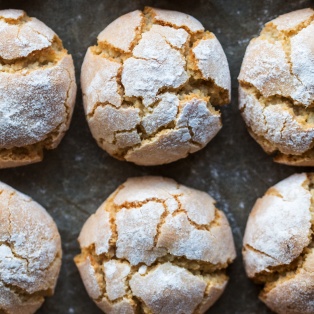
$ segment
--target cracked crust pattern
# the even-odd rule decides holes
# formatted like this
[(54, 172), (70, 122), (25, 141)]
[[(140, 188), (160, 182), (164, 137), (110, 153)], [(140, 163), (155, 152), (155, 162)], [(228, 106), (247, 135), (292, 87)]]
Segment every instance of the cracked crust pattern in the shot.
[(61, 240), (56, 226), (52, 219), (44, 209), (30, 198), (18, 192), (5, 184), (0, 182), (0, 289), (0, 311), (9, 314), (32, 314), (42, 305), (45, 297), (53, 294), (61, 266), (61, 259), (62, 255), (61, 246)]
[(225, 215), (215, 207), (215, 202), (208, 194), (178, 184), (173, 180), (160, 177), (143, 177), (129, 179), (115, 191), (85, 223), (78, 239), (82, 250), (81, 254), (75, 257), (75, 261), (89, 295), (105, 313), (163, 313), (167, 314), (186, 313), (203, 313), (221, 296), (228, 281), (225, 270), (235, 257), (235, 250), (231, 230)]
[(313, 243), (314, 199), (314, 174), (310, 173), (294, 174), (270, 188), (262, 198), (257, 200), (248, 219), (243, 245), (243, 256), (247, 275), (255, 281), (265, 285), (260, 294), (260, 299), (276, 313), (289, 314), (309, 314), (314, 312), (314, 247)]
[(227, 59), (221, 46), (214, 34), (207, 32), (197, 20), (187, 14), (151, 8), (147, 8), (142, 12), (138, 10), (122, 16), (106, 27), (98, 36), (98, 45), (88, 49), (83, 63), (81, 77), (85, 112), (91, 131), (99, 146), (118, 159), (129, 161), (141, 165), (157, 165), (173, 162), (201, 149), (215, 136), (222, 126), (220, 112), (213, 107), (229, 103), (230, 99), (230, 75)]
[(0, 15), (0, 133), (0, 168), (14, 167), (40, 161), (43, 154), (43, 149), (53, 149), (58, 145), (69, 126), (75, 101), (76, 87), (73, 62), (72, 58), (63, 47), (61, 41), (53, 31), (37, 19), (28, 17), (24, 11), (16, 10), (1, 10)]
[(314, 9), (303, 9), (280, 16), (266, 24), (259, 37), (252, 39), (247, 49), (239, 76), (239, 108), (253, 138), (258, 142), (267, 153), (275, 154), (275, 161), (284, 164), (303, 166), (314, 166), (313, 150), (314, 144), (314, 39)]

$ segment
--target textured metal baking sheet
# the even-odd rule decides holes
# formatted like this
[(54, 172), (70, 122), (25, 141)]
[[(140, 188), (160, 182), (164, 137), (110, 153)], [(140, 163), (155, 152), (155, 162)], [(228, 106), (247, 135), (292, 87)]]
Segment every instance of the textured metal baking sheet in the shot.
[(185, 159), (168, 165), (155, 167), (139, 167), (129, 163), (117, 161), (98, 148), (90, 133), (84, 117), (81, 94), (79, 89), (73, 120), (70, 129), (61, 144), (56, 150), (47, 152), (42, 163), (14, 169), (0, 170), (0, 180), (29, 195), (45, 207), (57, 222), (63, 241), (63, 264), (55, 295), (47, 300), (38, 313), (43, 314), (101, 313), (87, 295), (72, 259), (79, 251), (76, 239), (83, 224), (113, 190), (130, 176), (155, 175), (163, 175), (173, 178), (181, 183), (207, 192), (217, 200), (218, 207), (226, 213), (232, 226), (237, 249), (238, 257), (229, 270), (230, 282), (224, 294), (208, 313), (217, 314), (263, 314), (270, 313), (258, 299), (259, 288), (246, 278), (242, 264), (241, 253), (242, 238), (248, 215), (257, 197), (261, 196), (269, 186), (297, 171), (305, 170), (275, 164), (249, 136), (237, 108), (237, 77), (246, 46), (251, 38), (259, 33), (264, 23), (278, 15), (289, 11), (314, 5), (314, 1), (300, 0), (291, 1), (281, 0), (252, 1), (248, 0), (168, 0), (152, 1), (126, 0), (0, 0), (0, 9), (17, 8), (26, 10), (30, 16), (35, 16), (53, 29), (63, 41), (64, 45), (74, 57), (78, 82), (82, 61), (87, 48), (96, 42), (96, 35), (118, 16), (146, 5), (182, 11), (191, 14), (201, 21), (206, 28), (214, 32), (224, 47), (230, 66), (232, 78), (232, 104), (223, 108), (223, 129), (205, 149)]

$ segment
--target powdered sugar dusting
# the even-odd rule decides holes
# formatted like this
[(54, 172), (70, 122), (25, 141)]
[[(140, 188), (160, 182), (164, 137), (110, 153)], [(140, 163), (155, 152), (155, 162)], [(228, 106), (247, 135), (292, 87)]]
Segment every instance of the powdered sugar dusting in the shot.
[(0, 18), (6, 19), (10, 19), (17, 20), (21, 18), (25, 15), (25, 12), (21, 10), (9, 9), (5, 9), (7, 10), (0, 10)]
[[(303, 29), (296, 35), (291, 39), (291, 54), (292, 70), (293, 72), (303, 84), (311, 100), (314, 100), (314, 40), (313, 36), (314, 32), (314, 22), (307, 27)], [(314, 16), (314, 11), (312, 11), (312, 12)]]
[(288, 154), (294, 154), (298, 155), (304, 153), (313, 146), (314, 130), (314, 125), (310, 123), (306, 124), (302, 121), (298, 121), (298, 119), (291, 108), (290, 108), (288, 103), (278, 99), (272, 102), (272, 104), (267, 106), (258, 100), (253, 94), (249, 93), (240, 87), (239, 91), (241, 107), (239, 107), (244, 109), (242, 114), (247, 124), (255, 134), (262, 136), (272, 143), (273, 147), (278, 149), (282, 152)]
[(31, 53), (51, 46), (53, 38), (57, 35), (48, 27), (46, 25), (35, 18), (33, 18), (28, 21), (22, 24), (9, 24), (2, 20), (0, 20), (0, 37), (2, 38), (0, 42), (0, 57), (7, 60), (12, 60), (23, 57), (27, 57)]
[(222, 126), (220, 117), (220, 113), (216, 112), (211, 112), (207, 107), (206, 101), (196, 98), (192, 98), (194, 99), (188, 101), (184, 101), (180, 103), (180, 111), (177, 120), (177, 127), (190, 127), (192, 130), (192, 140), (204, 146), (218, 133)]
[(164, 87), (176, 88), (183, 84), (187, 81), (188, 76), (184, 68), (185, 64), (185, 61), (180, 53), (171, 47), (160, 34), (150, 31), (143, 34), (140, 41), (133, 51), (133, 57), (127, 59), (124, 63), (122, 74), (122, 83), (125, 89), (125, 96), (131, 96), (142, 97), (144, 106), (148, 106), (157, 100), (157, 94), (160, 89)]
[(205, 78), (213, 80), (216, 84), (224, 89), (228, 90), (230, 98), (231, 88), (231, 80), (229, 68), (227, 59), (221, 45), (215, 36), (213, 34), (213, 38), (200, 40), (196, 46), (192, 50), (198, 63), (198, 67)]
[(112, 260), (105, 263), (104, 264), (104, 269), (106, 285), (106, 289), (109, 300), (111, 300), (112, 301), (124, 296), (126, 293), (125, 285), (126, 283), (126, 278), (130, 272), (130, 266), (126, 263), (122, 263), (116, 260)]
[(165, 93), (160, 96), (160, 101), (158, 105), (154, 109), (152, 113), (146, 114), (144, 118), (142, 119), (141, 123), (145, 130), (148, 135), (149, 135), (157, 131), (159, 128), (168, 124), (175, 119), (178, 109), (179, 101), (178, 97), (174, 94), (169, 93)]
[(175, 11), (164, 10), (160, 9), (153, 8), (152, 11), (155, 15), (154, 20), (161, 22), (167, 23), (178, 27), (187, 28), (190, 32), (194, 33), (197, 32), (204, 31), (204, 28), (202, 24), (197, 20), (193, 17), (187, 14)]
[(68, 90), (71, 82), (67, 68), (61, 63), (54, 66), (43, 69), (34, 70), (24, 74), (0, 72), (0, 132), (2, 135), (0, 141), (0, 147), (8, 148), (19, 147), (36, 143), (45, 139), (49, 133), (56, 129), (58, 125), (67, 121), (66, 107), (62, 104), (66, 103)]
[(78, 240), (82, 248), (86, 248), (94, 244), (96, 253), (100, 254), (108, 252), (109, 248), (109, 241), (112, 235), (112, 231), (111, 230), (109, 213), (105, 210), (103, 206), (101, 206), (94, 215), (91, 216), (86, 222), (83, 227)]
[(314, 10), (309, 8), (305, 8), (305, 9), (298, 10), (281, 15), (275, 19), (270, 22), (276, 26), (278, 30), (283, 31), (287, 31), (293, 29), (302, 23), (306, 21), (311, 17), (314, 15)]
[(130, 51), (130, 47), (135, 38), (138, 31), (143, 21), (143, 15), (141, 11), (137, 10), (123, 15), (115, 20), (106, 27), (98, 36), (98, 42), (106, 42), (116, 48), (120, 49), (124, 51)]
[(130, 281), (130, 285), (134, 295), (142, 299), (148, 307), (153, 313), (167, 314), (172, 313), (192, 313), (202, 300), (206, 285), (204, 281), (193, 275), (183, 268), (171, 265), (171, 263), (166, 263), (159, 266), (145, 276), (142, 276), (138, 274), (133, 275)]
[[(116, 77), (119, 70), (121, 66), (119, 63), (112, 61), (97, 55), (93, 54), (90, 48), (89, 48), (86, 54), (82, 67), (82, 71), (85, 74), (81, 76), (81, 80), (82, 88), (84, 91), (84, 99), (85, 97), (84, 105), (85, 111), (87, 115), (92, 112), (96, 103), (104, 103), (109, 102), (116, 107), (120, 107), (122, 100), (118, 90), (118, 85)], [(106, 71), (103, 70), (105, 67)]]
[(244, 238), (244, 247), (248, 245), (257, 251), (260, 251), (258, 264), (254, 264), (257, 259), (256, 254), (251, 252), (249, 248), (244, 254), (248, 275), (253, 276), (258, 273), (267, 269), (271, 266), (285, 265), (291, 263), (294, 259), (300, 255), (304, 248), (309, 244), (311, 231), (311, 222), (310, 205), (311, 195), (309, 191), (302, 186), (307, 179), (306, 174), (296, 174), (284, 180), (273, 187), (281, 196), (267, 194), (257, 201), (249, 217)]
[[(15, 286), (26, 291), (30, 294), (51, 289), (53, 292), (61, 265), (61, 240), (56, 226), (52, 219), (42, 207), (28, 197), (16, 191), (7, 185), (0, 183), (0, 188), (2, 191), (0, 198), (0, 222), (5, 216), (9, 221), (9, 225), (4, 229), (0, 228), (0, 239), (6, 239), (4, 243), (0, 245), (0, 274), (1, 282), (9, 286)], [(33, 302), (38, 304), (38, 299)], [(43, 303), (40, 299), (39, 304)]]
[[(225, 224), (225, 228), (229, 228), (229, 232), (225, 232), (223, 237), (220, 233), (224, 228), (219, 228), (218, 234), (215, 227), (212, 227), (210, 231), (204, 230), (199, 230), (190, 224), (185, 213), (180, 213), (174, 216), (168, 216), (161, 228), (161, 235), (160, 235), (157, 243), (157, 247), (167, 247), (170, 253), (177, 256), (184, 256), (189, 259), (201, 260), (216, 264), (220, 263), (224, 264), (229, 259), (233, 259), (235, 256), (235, 250), (233, 245), (231, 229)], [(222, 244), (221, 239), (225, 239)]]
[[(116, 214), (116, 222), (118, 235), (117, 246), (117, 250), (116, 254), (118, 258), (127, 258), (132, 266), (143, 262), (148, 265), (152, 264), (156, 259), (156, 258), (165, 254), (166, 252), (164, 248), (159, 249), (154, 247), (154, 238), (157, 233), (157, 226), (161, 216), (165, 209), (162, 204), (154, 202), (149, 202), (138, 208), (123, 209)], [(133, 237), (130, 237), (131, 233)]]
[(189, 34), (183, 29), (175, 29), (171, 27), (167, 26), (155, 25), (153, 25), (150, 30), (150, 32), (158, 33), (159, 34), (164, 37), (169, 44), (174, 47), (181, 49), (183, 46), (187, 41), (189, 37)]

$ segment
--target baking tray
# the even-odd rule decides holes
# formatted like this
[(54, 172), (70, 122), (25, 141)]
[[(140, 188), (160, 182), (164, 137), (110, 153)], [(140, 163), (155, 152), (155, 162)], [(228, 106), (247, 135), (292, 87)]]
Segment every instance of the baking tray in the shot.
[(77, 237), (82, 226), (86, 220), (118, 185), (131, 176), (160, 175), (171, 177), (181, 183), (207, 192), (217, 200), (217, 206), (225, 212), (231, 224), (238, 254), (236, 261), (229, 268), (230, 282), (224, 294), (208, 312), (214, 314), (262, 314), (271, 313), (258, 299), (259, 288), (247, 279), (242, 265), (241, 252), (242, 239), (248, 215), (257, 197), (261, 197), (268, 187), (297, 171), (306, 170), (275, 164), (249, 136), (238, 110), (237, 95), (237, 77), (245, 50), (250, 39), (258, 34), (264, 23), (280, 14), (305, 7), (314, 6), (314, 1), (299, 0), (293, 1), (276, 0), (271, 1), (229, 0), (178, 0), (174, 1), (104, 0), (0, 0), (0, 9), (12, 8), (23, 9), (31, 16), (36, 17), (48, 25), (60, 36), (65, 46), (73, 56), (76, 68), (77, 83), (79, 80), (80, 69), (87, 47), (96, 43), (96, 37), (109, 23), (124, 13), (137, 9), (141, 9), (146, 5), (186, 12), (200, 20), (207, 29), (215, 33), (224, 48), (229, 62), (232, 79), (232, 103), (222, 109), (223, 117), (223, 128), (207, 147), (183, 160), (167, 165), (155, 167), (141, 167), (128, 163), (115, 160), (97, 146), (90, 133), (84, 116), (80, 86), (78, 91), (76, 105), (70, 129), (58, 148), (53, 151), (47, 151), (43, 162), (14, 169), (0, 170), (0, 180), (29, 195), (45, 207), (55, 220), (61, 233), (63, 248), (63, 264), (55, 295), (47, 299), (38, 314), (78, 313), (95, 314), (101, 312), (88, 297), (78, 272), (73, 262), (73, 258), (79, 251)]

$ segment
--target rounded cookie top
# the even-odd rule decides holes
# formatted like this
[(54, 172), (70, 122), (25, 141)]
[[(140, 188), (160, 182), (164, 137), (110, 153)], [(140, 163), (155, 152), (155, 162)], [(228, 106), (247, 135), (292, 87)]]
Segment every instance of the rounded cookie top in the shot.
[(9, 314), (22, 313), (34, 313), (41, 305), (44, 301), (44, 297), (53, 294), (61, 265), (61, 256), (62, 256), (60, 235), (55, 224), (44, 208), (30, 198), (18, 192), (5, 184), (0, 182), (0, 282), (0, 309)]
[(83, 63), (81, 79), (86, 116), (92, 133), (98, 144), (110, 154), (117, 158), (143, 165), (154, 165), (167, 163), (183, 158), (205, 146), (217, 133), (221, 127), (220, 113), (213, 107), (228, 103), (230, 99), (230, 74), (227, 60), (221, 45), (213, 33), (205, 32), (201, 23), (194, 18), (184, 13), (150, 8), (146, 8), (143, 12), (138, 10), (119, 17), (104, 29), (98, 36), (98, 45), (88, 49)]
[[(87, 221), (83, 227), (79, 237), (82, 253), (75, 260), (86, 288), (90, 296), (103, 311), (112, 311), (117, 305), (128, 307), (128, 313), (134, 313), (141, 308), (146, 314), (150, 311), (161, 313), (203, 313), (220, 297), (228, 281), (223, 271), (235, 257), (235, 250), (231, 230), (225, 215), (215, 207), (215, 201), (206, 193), (179, 185), (175, 181), (159, 177), (142, 177), (129, 179), (115, 191)], [(137, 300), (143, 300), (143, 305)]]
[(51, 149), (56, 147), (59, 143), (69, 125), (75, 100), (76, 88), (72, 58), (63, 47), (60, 39), (50, 28), (35, 18), (28, 17), (24, 11), (16, 10), (1, 10), (0, 15), (0, 130), (1, 135), (0, 144), (0, 168), (8, 167), (25, 164), (41, 159), (43, 148)]
[(257, 200), (248, 219), (243, 242), (243, 256), (247, 275), (256, 281), (265, 285), (259, 297), (276, 313), (312, 313), (314, 309), (312, 302), (309, 302), (310, 296), (314, 296), (314, 277), (311, 273), (314, 252), (312, 235), (313, 231), (313, 202), (314, 192), (312, 188), (314, 180), (313, 174), (302, 173), (293, 175), (270, 188), (262, 198)]
[(239, 76), (240, 89), (239, 102), (242, 115), (252, 135), (266, 151), (271, 153), (276, 152), (278, 155), (275, 161), (292, 164), (300, 165), (305, 158), (313, 148), (314, 130), (313, 110), (314, 104), (314, 81), (313, 77), (314, 67), (314, 39), (312, 35), (314, 31), (314, 9), (303, 9), (280, 16), (266, 24), (259, 37), (252, 39), (246, 51)]

